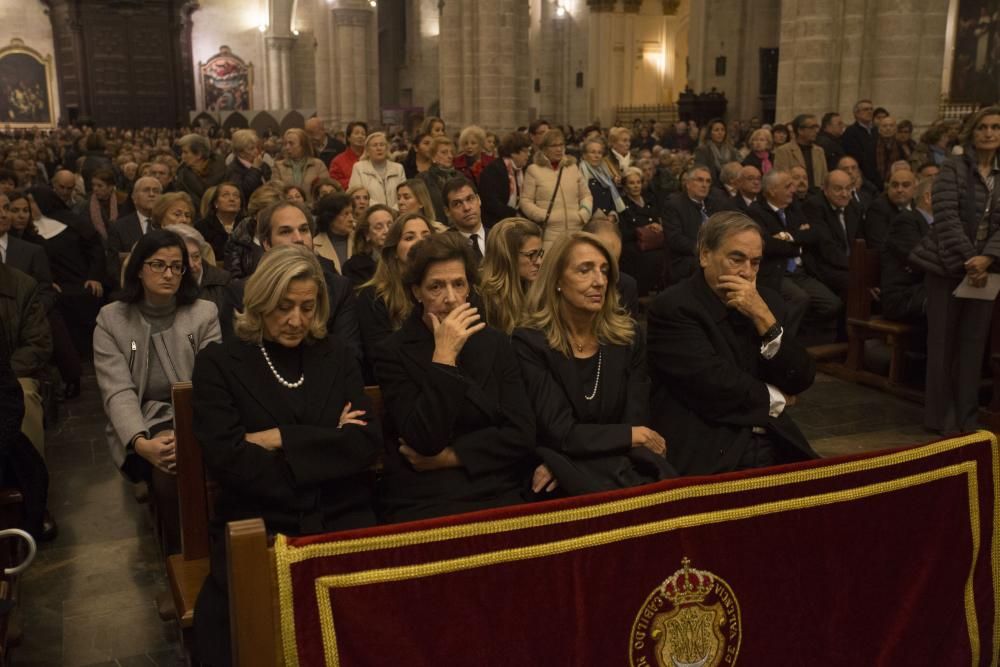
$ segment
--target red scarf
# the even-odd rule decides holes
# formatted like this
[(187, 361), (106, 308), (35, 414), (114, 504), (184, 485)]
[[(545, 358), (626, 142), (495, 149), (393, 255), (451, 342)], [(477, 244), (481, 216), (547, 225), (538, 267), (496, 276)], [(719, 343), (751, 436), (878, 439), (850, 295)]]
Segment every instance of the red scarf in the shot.
[(95, 193), (91, 195), (89, 210), (89, 214), (92, 225), (100, 235), (102, 239), (107, 239), (107, 226), (112, 222), (116, 220), (118, 216), (117, 207), (117, 194), (113, 192), (109, 199), (109, 219), (107, 223), (103, 220), (101, 205)]

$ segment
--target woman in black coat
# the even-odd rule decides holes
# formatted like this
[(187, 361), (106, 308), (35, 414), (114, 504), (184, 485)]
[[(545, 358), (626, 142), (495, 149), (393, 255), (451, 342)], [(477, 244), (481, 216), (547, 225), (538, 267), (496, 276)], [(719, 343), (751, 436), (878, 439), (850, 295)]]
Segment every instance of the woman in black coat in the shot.
[(328, 306), (324, 275), (314, 255), (302, 246), (278, 246), (267, 253), (246, 286), (244, 314), (237, 319), (237, 339), (206, 347), (197, 357), (193, 379), (195, 435), (202, 446), (206, 468), (220, 488), (210, 529), (213, 540), (211, 571), (199, 595), (194, 616), (197, 658), (215, 667), (230, 665), (227, 592), (223, 530), (228, 521), (262, 517), (269, 533), (303, 535), (374, 525), (371, 467), (376, 460), (382, 435), (377, 421), (369, 421), (370, 402), (365, 395), (357, 362), (346, 346), (325, 332)]
[(513, 341), (538, 427), (538, 453), (563, 494), (574, 495), (630, 487), (675, 476), (664, 455), (666, 446), (663, 437), (645, 426), (650, 423), (648, 396), (650, 381), (645, 369), (645, 346), (639, 326), (618, 307), (617, 263), (596, 236), (578, 231), (559, 241), (546, 256), (540, 275), (529, 291), (524, 326), (514, 330)]
[(531, 499), (529, 484), (534, 464), (535, 419), (522, 384), (520, 370), (507, 336), (481, 322), (478, 312), (467, 300), (476, 281), (476, 263), (468, 246), (458, 234), (438, 234), (418, 243), (411, 253), (404, 280), (407, 290), (417, 302), (402, 328), (383, 341), (376, 349), (376, 370), (385, 402), (393, 446), (387, 448), (379, 501), (382, 518), (393, 523), (516, 504)]
[(641, 249), (639, 245), (638, 230), (647, 227), (663, 233), (662, 222), (650, 196), (644, 196), (641, 170), (635, 167), (629, 167), (622, 174), (623, 183), (625, 210), (619, 213), (619, 219), (622, 241), (621, 270), (637, 279), (639, 297), (645, 296), (659, 283), (663, 271), (664, 253), (662, 246)]

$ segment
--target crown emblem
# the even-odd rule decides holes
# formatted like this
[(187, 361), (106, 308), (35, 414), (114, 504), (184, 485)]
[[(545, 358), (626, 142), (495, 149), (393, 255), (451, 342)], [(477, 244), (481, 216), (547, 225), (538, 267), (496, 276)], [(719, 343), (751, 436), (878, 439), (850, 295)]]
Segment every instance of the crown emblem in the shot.
[(690, 567), (691, 560), (685, 556), (682, 560), (682, 567), (664, 581), (660, 588), (661, 594), (676, 607), (703, 602), (712, 590), (716, 579), (712, 573)]

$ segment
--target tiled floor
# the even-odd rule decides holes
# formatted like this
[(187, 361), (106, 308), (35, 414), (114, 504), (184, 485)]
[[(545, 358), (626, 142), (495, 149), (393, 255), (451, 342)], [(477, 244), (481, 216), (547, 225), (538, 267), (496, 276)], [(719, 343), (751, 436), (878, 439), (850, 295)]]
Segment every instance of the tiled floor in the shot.
[[(24, 576), (22, 587), (23, 643), (13, 654), (14, 666), (63, 666), (108, 665), (131, 666), (178, 665), (180, 656), (176, 627), (159, 619), (153, 599), (166, 588), (165, 575), (144, 508), (136, 503), (131, 486), (120, 477), (110, 460), (103, 436), (104, 417), (92, 375), (86, 378), (83, 397), (65, 405), (58, 426), (48, 432), (47, 457), (51, 474), (50, 508), (61, 526), (56, 542), (42, 546), (34, 564)], [(923, 442), (933, 438), (922, 430), (920, 407), (875, 391), (821, 375), (790, 411), (816, 449), (826, 457)]]

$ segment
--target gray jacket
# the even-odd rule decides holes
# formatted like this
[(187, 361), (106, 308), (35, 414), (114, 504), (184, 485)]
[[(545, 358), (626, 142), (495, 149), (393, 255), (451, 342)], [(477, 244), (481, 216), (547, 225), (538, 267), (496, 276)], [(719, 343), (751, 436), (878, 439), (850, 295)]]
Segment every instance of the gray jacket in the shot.
[(168, 403), (142, 400), (146, 387), (150, 346), (155, 345), (159, 358), (171, 360), (163, 368), (171, 383), (191, 381), (196, 353), (210, 343), (222, 340), (217, 308), (212, 302), (199, 299), (192, 304), (178, 307), (172, 327), (154, 337), (136, 305), (117, 301), (103, 307), (98, 316), (93, 338), (95, 371), (108, 421), (106, 432), (112, 458), (119, 468), (125, 461), (127, 445), (138, 435), (149, 432), (150, 427), (173, 419), (172, 406)]

